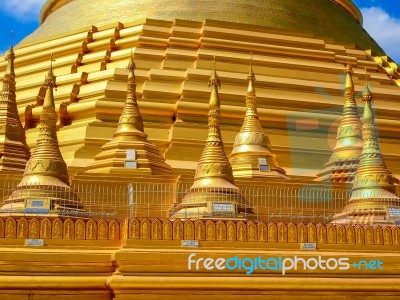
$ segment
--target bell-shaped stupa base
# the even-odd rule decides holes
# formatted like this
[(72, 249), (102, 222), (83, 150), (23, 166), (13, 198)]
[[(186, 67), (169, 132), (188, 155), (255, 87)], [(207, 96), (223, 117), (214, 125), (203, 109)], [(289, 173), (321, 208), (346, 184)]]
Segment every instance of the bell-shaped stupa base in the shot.
[(357, 190), (352, 193), (352, 197), (348, 200), (346, 205), (342, 212), (334, 215), (332, 223), (343, 224), (374, 224), (391, 225), (396, 224), (396, 222), (400, 220), (400, 198), (394, 194), (384, 189), (377, 188), (375, 189), (365, 189)]
[(43, 176), (40, 181), (35, 182), (34, 178), (25, 177), (6, 200), (1, 210), (1, 215), (18, 214), (22, 214), (27, 215), (31, 214), (36, 215), (59, 216), (77, 217), (84, 216), (85, 212), (76, 192), (69, 186), (60, 180), (56, 178), (48, 176)]
[[(317, 174), (318, 178), (313, 181), (325, 181), (337, 183), (352, 183), (356, 174), (359, 162), (359, 157), (353, 156), (356, 158), (347, 159), (343, 159), (339, 158), (333, 159), (332, 158), (324, 165), (324, 169), (321, 173)], [(335, 154), (331, 157), (337, 157)]]
[(246, 205), (245, 198), (237, 187), (226, 180), (219, 178), (197, 180), (188, 191), (183, 199), (171, 212), (171, 218), (192, 219), (251, 219), (254, 217), (254, 213), (249, 205)]
[[(102, 152), (95, 157), (95, 161), (88, 168), (87, 173), (117, 174), (136, 175), (141, 175), (145, 176), (152, 175), (172, 175), (172, 169), (169, 165), (165, 163), (165, 159), (160, 155), (156, 146), (147, 141), (143, 142), (127, 141), (117, 141), (113, 140), (102, 146)], [(135, 152), (135, 157), (132, 161), (127, 158), (129, 152)]]
[(232, 153), (229, 157), (230, 163), (232, 167), (233, 175), (236, 178), (272, 178), (286, 180), (291, 180), (286, 174), (285, 170), (279, 167), (277, 163), (276, 159), (274, 155), (270, 153), (247, 152), (245, 153)]

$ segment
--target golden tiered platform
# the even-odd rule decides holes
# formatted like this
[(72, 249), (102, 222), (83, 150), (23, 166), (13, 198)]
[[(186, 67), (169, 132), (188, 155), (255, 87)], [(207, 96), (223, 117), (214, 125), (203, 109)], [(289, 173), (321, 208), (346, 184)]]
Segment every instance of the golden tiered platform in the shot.
[[(387, 166), (394, 178), (400, 174), (399, 122), (396, 118), (400, 99), (400, 73), (397, 64), (391, 60), (361, 27), (362, 16), (351, 0), (333, 0), (197, 1), (124, 1), (48, 0), (41, 11), (41, 27), (15, 47), (16, 100), (28, 147), (35, 153), (40, 130), (48, 132), (40, 117), (46, 109), (46, 88), (42, 86), (50, 55), (54, 55), (53, 71), (57, 78), (52, 115), (52, 135), (57, 134), (58, 146), (50, 154), (60, 151), (58, 156), (69, 169), (62, 169), (63, 182), (76, 191), (75, 204), (88, 213), (83, 217), (48, 215), (43, 213), (19, 215), (8, 212), (0, 216), (0, 298), (14, 300), (41, 300), (53, 298), (65, 300), (118, 299), (277, 299), (399, 299), (400, 230), (393, 220), (374, 225), (376, 218), (357, 220), (352, 224), (337, 221), (353, 215), (348, 177), (362, 178), (366, 169), (361, 158), (360, 168), (336, 165), (335, 176), (331, 176), (331, 156), (339, 142), (337, 136), (347, 102), (355, 114), (363, 111), (359, 105), (365, 70), (370, 74), (369, 84), (375, 100), (375, 123), (379, 130), (380, 151)], [(200, 215), (191, 219), (174, 214), (186, 210), (184, 196), (198, 192), (190, 189), (202, 154), (209, 131), (218, 125), (218, 153), (232, 153), (236, 136), (240, 131), (246, 111), (246, 93), (249, 84), (248, 71), (251, 64), (256, 76), (258, 131), (264, 130), (279, 164), (275, 166), (279, 176), (256, 178), (233, 178), (235, 171), (254, 170), (235, 165), (231, 173), (229, 159), (223, 160), (224, 175), (238, 207), (251, 208), (251, 215), (225, 217)], [(290, 270), (284, 275), (278, 270), (256, 270), (247, 276), (243, 270), (190, 269), (191, 258), (227, 259), (235, 256), (252, 260), (260, 257), (278, 258), (333, 259), (347, 258), (350, 264), (347, 270), (332, 269)], [(118, 139), (119, 125), (125, 122), (124, 109), (128, 106), (133, 109), (140, 133), (142, 150), (151, 145), (151, 152), (168, 176), (142, 169), (119, 172), (125, 151), (130, 149)], [(207, 85), (211, 71), (213, 56), (218, 63), (218, 75), (223, 87), (218, 92), (218, 109), (210, 109), (210, 89)], [(3, 196), (12, 193), (21, 179), (21, 175), (0, 176)], [(127, 62), (133, 56), (136, 65), (134, 89), (132, 69), (126, 70)], [(197, 180), (207, 184), (210, 175), (201, 169)], [(347, 64), (353, 69), (344, 78), (343, 71)], [(5, 71), (7, 62), (2, 62), (0, 71)], [(240, 153), (240, 160), (246, 160), (245, 151)], [(399, 189), (391, 183), (391, 193)], [(16, 143), (24, 144), (22, 134)], [(391, 208), (395, 220), (396, 206)], [(247, 95), (253, 101), (255, 94)]]

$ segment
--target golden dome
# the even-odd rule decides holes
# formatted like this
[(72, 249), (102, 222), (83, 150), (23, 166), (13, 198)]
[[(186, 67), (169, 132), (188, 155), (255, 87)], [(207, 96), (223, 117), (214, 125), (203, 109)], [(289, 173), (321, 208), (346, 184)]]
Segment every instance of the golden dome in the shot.
[(178, 19), (198, 21), (209, 19), (271, 27), (304, 34), (312, 34), (317, 37), (335, 41), (344, 44), (356, 44), (363, 49), (370, 49), (379, 54), (383, 54), (382, 50), (361, 26), (362, 20), (361, 13), (351, 0), (234, 0), (221, 0), (217, 1), (207, 0), (186, 1), (166, 0), (100, 0), (96, 1), (78, 0), (47, 0), (42, 9), (40, 17), (41, 26), (23, 41), (21, 45), (33, 44), (60, 35), (86, 29), (92, 25), (99, 26), (119, 22), (133, 22), (147, 18), (165, 20), (173, 20)]

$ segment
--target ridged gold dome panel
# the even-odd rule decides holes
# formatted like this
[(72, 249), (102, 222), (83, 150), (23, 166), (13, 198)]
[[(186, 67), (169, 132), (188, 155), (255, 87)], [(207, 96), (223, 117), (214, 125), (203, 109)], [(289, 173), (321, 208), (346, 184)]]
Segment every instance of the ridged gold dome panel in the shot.
[(96, 1), (78, 0), (49, 0), (44, 4), (41, 14), (41, 27), (23, 41), (21, 45), (31, 44), (93, 25), (99, 26), (117, 22), (132, 22), (149, 18), (164, 20), (173, 20), (178, 19), (200, 21), (208, 19), (264, 26), (300, 33), (309, 33), (321, 38), (333, 39), (337, 42), (348, 44), (356, 44), (363, 49), (370, 49), (379, 54), (383, 54), (382, 50), (361, 26), (362, 18), (358, 9), (351, 0), (263, 0), (259, 1), (249, 0), (221, 0), (217, 1), (207, 0), (186, 1), (164, 0), (100, 0)]

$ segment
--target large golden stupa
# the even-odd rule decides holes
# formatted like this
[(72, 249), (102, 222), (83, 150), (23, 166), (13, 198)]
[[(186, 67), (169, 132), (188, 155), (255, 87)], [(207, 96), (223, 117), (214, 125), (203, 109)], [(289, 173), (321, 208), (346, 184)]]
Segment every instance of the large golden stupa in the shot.
[[(351, 0), (171, 1), (167, 0), (47, 0), (41, 10), (39, 28), (11, 50), (0, 64), (0, 72), (4, 73), (0, 107), (0, 231), (0, 299), (14, 300), (43, 299), (81, 300), (170, 299), (398, 299), (400, 295), (400, 211), (399, 196), (400, 154), (399, 134), (400, 72), (398, 66), (363, 29), (361, 12)], [(50, 56), (55, 58), (50, 73), (57, 77), (57, 89), (51, 89), (51, 102), (43, 80), (48, 72)], [(48, 213), (49, 209), (39, 209), (45, 204), (54, 202), (72, 213)], [(32, 192), (20, 186), (28, 179), (39, 183)], [(62, 184), (45, 181), (48, 173), (52, 179), (62, 175)], [(58, 162), (64, 166), (59, 175), (52, 166)], [(363, 93), (366, 71), (369, 75), (367, 91)]]

